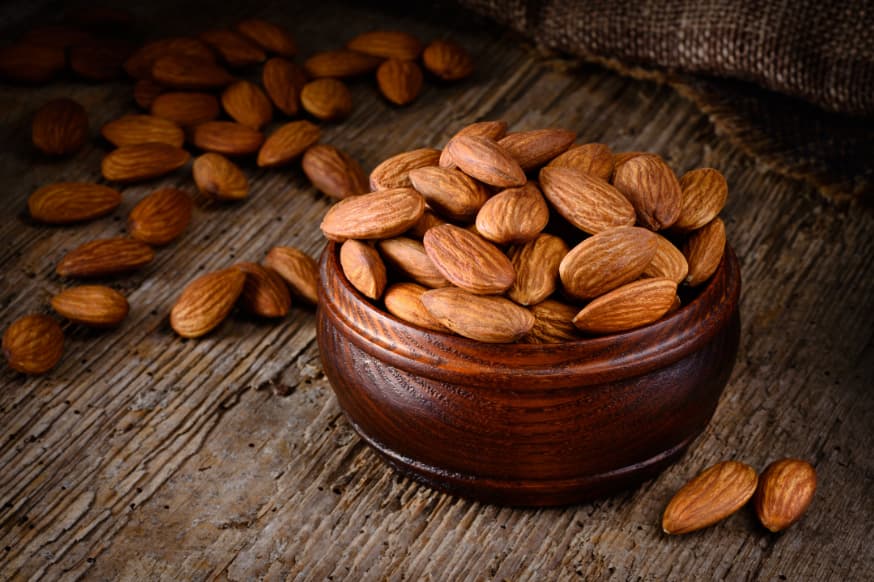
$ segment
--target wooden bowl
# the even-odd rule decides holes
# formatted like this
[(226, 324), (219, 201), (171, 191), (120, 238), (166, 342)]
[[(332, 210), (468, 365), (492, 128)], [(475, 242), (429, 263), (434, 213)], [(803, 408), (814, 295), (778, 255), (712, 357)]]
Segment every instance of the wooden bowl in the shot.
[(718, 271), (689, 303), (654, 324), (630, 332), (560, 344), (487, 344), (452, 335), (422, 329), (399, 320), (358, 293), (341, 273), (337, 244), (329, 242), (322, 257), (317, 336), (323, 365), (341, 406), (357, 433), (393, 467), (436, 489), (493, 503), (512, 505), (545, 506), (573, 503), (613, 493), (656, 474), (678, 457), (709, 422), (732, 369), (739, 342), (739, 313), (740, 271), (734, 252), (728, 247)]

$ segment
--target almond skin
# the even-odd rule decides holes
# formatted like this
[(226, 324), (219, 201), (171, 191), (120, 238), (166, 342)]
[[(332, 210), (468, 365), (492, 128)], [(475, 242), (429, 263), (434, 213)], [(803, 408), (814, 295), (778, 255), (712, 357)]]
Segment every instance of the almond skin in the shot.
[(415, 224), (424, 213), (425, 201), (421, 194), (411, 188), (395, 188), (347, 198), (338, 202), (329, 209), (324, 218), (320, 227), (325, 236), (330, 240), (343, 241), (347, 239), (379, 239), (388, 238), (401, 234)]
[(184, 133), (181, 128), (172, 121), (151, 115), (137, 114), (130, 114), (109, 122), (101, 128), (101, 135), (108, 141), (118, 147), (148, 143), (162, 143), (181, 148), (185, 139)]
[(538, 168), (564, 152), (571, 146), (576, 138), (576, 133), (568, 130), (556, 128), (548, 128), (510, 133), (500, 139), (497, 143), (508, 151), (526, 172)]
[(133, 97), (136, 104), (143, 110), (148, 110), (156, 98), (167, 90), (166, 88), (151, 79), (141, 79), (134, 84)]
[(424, 235), (423, 242), (427, 254), (441, 273), (456, 286), (475, 294), (500, 294), (507, 290), (515, 281), (515, 272), (509, 259), (495, 246), (478, 235), (467, 230), (450, 224), (446, 224), (429, 229)]
[(541, 187), (544, 195), (560, 215), (577, 228), (590, 234), (596, 234), (608, 228), (634, 225), (636, 218), (634, 208), (621, 192), (605, 181), (576, 169), (559, 167), (544, 167), (539, 174)]
[(281, 318), (288, 314), (291, 306), (291, 297), (287, 285), (277, 272), (270, 268), (249, 262), (242, 262), (233, 266), (247, 276), (239, 299), (241, 306), (247, 311), (260, 317), (269, 318)]
[(377, 30), (363, 33), (358, 35), (349, 41), (346, 45), (348, 49), (376, 57), (409, 61), (417, 59), (422, 50), (422, 44), (416, 37), (408, 33), (400, 31)]
[(85, 243), (66, 254), (56, 267), (56, 273), (61, 276), (70, 277), (88, 277), (109, 276), (134, 270), (152, 261), (154, 257), (154, 252), (147, 244), (131, 238), (117, 237), (118, 238), (99, 239)]
[(14, 321), (4, 332), (2, 340), (2, 351), (10, 368), (26, 374), (35, 375), (46, 373), (56, 365), (62, 356), (64, 339), (62, 330), (57, 322), (49, 316), (36, 314), (31, 314), (22, 317)]
[(432, 74), (445, 81), (455, 81), (463, 79), (471, 75), (474, 70), (474, 64), (472, 59), (465, 49), (452, 41), (440, 40), (435, 40), (424, 49), (422, 56), (424, 66)]
[(430, 314), (422, 302), (421, 297), (428, 289), (415, 283), (404, 282), (392, 285), (385, 290), (383, 300), (387, 311), (399, 319), (417, 326), (435, 331), (446, 332), (450, 331)]
[(124, 39), (90, 39), (89, 40), (71, 47), (69, 58), (71, 70), (82, 78), (93, 81), (108, 81), (120, 78), (123, 74), (122, 64), (134, 50), (134, 46)]
[(706, 226), (693, 232), (686, 241), (682, 248), (683, 252), (688, 264), (688, 273), (684, 283), (694, 287), (702, 284), (711, 277), (718, 267), (722, 259), (726, 243), (726, 236), (724, 224), (721, 219), (717, 218)]
[(489, 193), (482, 185), (459, 170), (442, 168), (435, 166), (411, 169), (408, 176), (412, 186), (424, 196), (430, 207), (451, 220), (467, 221), (475, 216), (488, 199)]
[(504, 343), (516, 341), (529, 333), (534, 324), (534, 317), (530, 311), (502, 297), (476, 295), (454, 287), (448, 287), (425, 292), (421, 296), (421, 301), (432, 317), (454, 332), (470, 339), (488, 343)]
[(344, 242), (340, 249), (340, 263), (344, 274), (351, 285), (368, 298), (376, 300), (381, 297), (387, 283), (386, 268), (378, 252), (372, 247), (359, 241), (350, 239)]
[(171, 55), (159, 58), (153, 65), (151, 75), (154, 81), (165, 86), (178, 89), (200, 90), (221, 88), (235, 81), (234, 77), (226, 70), (212, 61), (186, 56)]
[(0, 77), (21, 82), (39, 84), (48, 82), (64, 69), (66, 61), (64, 48), (24, 43), (18, 43), (0, 48)]
[(760, 476), (754, 499), (754, 504), (757, 515), (762, 524), (771, 532), (778, 532), (787, 528), (799, 520), (807, 510), (813, 499), (817, 484), (816, 471), (808, 462), (796, 459), (783, 459), (771, 463)]
[(221, 200), (242, 200), (248, 196), (248, 180), (240, 168), (221, 154), (213, 153), (206, 153), (195, 159), (192, 167), (193, 177), (200, 192), (208, 196)]
[(263, 262), (264, 266), (274, 269), (287, 283), (293, 295), (302, 299), (313, 305), (318, 304), (318, 283), (319, 277), (318, 266), (315, 260), (298, 249), (291, 247), (280, 247), (273, 247), (266, 256)]
[(49, 224), (69, 224), (93, 219), (110, 213), (121, 204), (121, 195), (117, 190), (101, 184), (65, 182), (46, 185), (35, 191), (28, 199), (28, 207), (30, 215), (34, 220)]
[(652, 230), (663, 230), (674, 224), (680, 215), (682, 200), (682, 193), (680, 185), (673, 171), (657, 156), (646, 155), (634, 157), (616, 167), (613, 184), (634, 206), (637, 216), (638, 222)]
[(309, 121), (296, 121), (285, 124), (274, 131), (264, 142), (258, 153), (257, 163), (258, 167), (274, 167), (289, 163), (303, 154), (308, 148), (316, 143), (320, 137), (320, 129)]
[(245, 36), (236, 31), (223, 29), (215, 29), (200, 33), (199, 38), (214, 49), (230, 67), (243, 67), (260, 63), (266, 61), (266, 54), (262, 48), (251, 41)]
[(442, 218), (427, 208), (422, 216), (407, 232), (407, 236), (421, 239), (427, 230), (433, 227), (447, 223)]
[(757, 483), (757, 475), (753, 468), (745, 464), (733, 461), (725, 461), (708, 468), (683, 486), (673, 497), (664, 511), (662, 522), (663, 532), (670, 534), (684, 534), (710, 526), (736, 512), (754, 495)]
[(131, 237), (148, 244), (158, 246), (168, 244), (180, 236), (190, 223), (193, 207), (192, 201), (188, 194), (181, 190), (174, 188), (164, 188), (155, 191), (144, 198), (133, 208), (128, 219), (128, 231)]
[(523, 243), (533, 239), (546, 227), (549, 219), (549, 209), (539, 190), (533, 183), (529, 182), (525, 186), (504, 190), (487, 200), (477, 214), (476, 221), (477, 230), (482, 237), (499, 244)]
[(660, 235), (656, 235), (658, 242), (656, 252), (652, 260), (642, 274), (647, 277), (662, 277), (670, 279), (678, 284), (682, 283), (688, 274), (688, 264), (684, 255), (676, 246), (667, 239)]
[(317, 78), (327, 77), (338, 78), (353, 77), (369, 73), (375, 70), (381, 62), (381, 58), (345, 49), (334, 50), (316, 53), (307, 59), (304, 64), (304, 68), (310, 77)]
[(689, 231), (698, 229), (711, 222), (720, 213), (726, 202), (728, 194), (728, 188), (726, 180), (722, 174), (713, 168), (700, 168), (686, 173), (680, 178), (679, 183), (682, 190), (682, 200), (681, 211), (677, 221), (673, 224), (673, 228), (680, 231)]
[(368, 178), (360, 164), (352, 157), (336, 147), (324, 144), (316, 144), (307, 149), (303, 156), (302, 167), (304, 172), (316, 188), (329, 197), (337, 199), (341, 199), (368, 192)]
[[(522, 305), (532, 305), (542, 302), (555, 292), (559, 276), (559, 265), (568, 252), (568, 247), (561, 238), (548, 234), (541, 234), (534, 239), (522, 245), (509, 249), (508, 253), (516, 274), (516, 278), (508, 293), (509, 298)], [(572, 317), (567, 318), (569, 325)], [(576, 315), (576, 308), (571, 316)]]
[(399, 188), (409, 188), (413, 186), (408, 172), (415, 169), (437, 165), (440, 155), (440, 151), (432, 148), (423, 148), (400, 153), (385, 160), (375, 167), (371, 173), (369, 179), (371, 190), (377, 190)]
[(119, 325), (125, 318), (129, 311), (129, 305), (124, 295), (109, 287), (98, 285), (84, 285), (65, 289), (51, 299), (52, 308), (60, 315), (74, 322), (95, 327), (113, 327)]
[(318, 119), (325, 121), (336, 121), (348, 117), (352, 109), (352, 95), (347, 86), (341, 80), (330, 78), (320, 78), (308, 83), (301, 89), (300, 98), (301, 104), (306, 111)]
[(677, 286), (672, 280), (660, 278), (650, 278), (628, 283), (594, 299), (576, 315), (573, 321), (575, 326), (580, 330), (591, 333), (613, 333), (630, 330), (647, 325), (661, 318), (674, 305)]
[(32, 141), (37, 148), (44, 153), (56, 156), (64, 156), (73, 154), (81, 149), (88, 137), (89, 126), (87, 113), (83, 107), (77, 102), (67, 98), (62, 98), (47, 102), (35, 114), (32, 124)]
[(220, 113), (219, 103), (215, 96), (207, 93), (189, 92), (171, 92), (159, 94), (150, 104), (150, 113), (154, 116), (167, 119), (183, 127), (191, 127), (216, 119)]
[(297, 45), (291, 34), (284, 28), (276, 24), (258, 18), (250, 18), (238, 22), (235, 27), (237, 31), (266, 52), (274, 53), (284, 57), (294, 57), (297, 52)]
[(136, 51), (125, 61), (124, 69), (132, 77), (138, 79), (150, 79), (154, 63), (160, 58), (173, 55), (196, 58), (208, 62), (215, 63), (215, 57), (213, 51), (205, 44), (197, 39), (186, 37), (171, 37), (150, 42), (144, 45)]
[(381, 64), (377, 70), (377, 82), (381, 93), (387, 100), (396, 105), (403, 106), (413, 102), (421, 92), (423, 84), (423, 72), (416, 63), (407, 60), (391, 59)]
[(242, 292), (246, 279), (245, 273), (238, 269), (232, 267), (223, 270), (205, 274), (191, 281), (184, 289), (171, 310), (170, 323), (175, 332), (184, 338), (196, 338), (207, 334), (219, 325), (228, 315)]
[(298, 65), (281, 57), (274, 57), (265, 63), (262, 73), (262, 83), (267, 94), (277, 109), (288, 116), (295, 116), (299, 110), (300, 92), (307, 81), (306, 72)]
[(530, 309), (535, 318), (535, 324), (525, 338), (526, 343), (542, 344), (547, 343), (561, 343), (580, 339), (580, 335), (572, 320), (578, 312), (578, 308), (555, 300), (548, 299), (530, 307)]
[(378, 247), (381, 254), (393, 267), (417, 283), (429, 288), (435, 288), (444, 287), (450, 284), (427, 254), (422, 243), (413, 239), (402, 237), (397, 237), (380, 241)]
[(559, 269), (561, 280), (567, 293), (577, 299), (588, 299), (597, 297), (639, 277), (651, 262), (658, 248), (658, 241), (655, 233), (641, 227), (617, 227), (603, 231), (585, 240), (572, 249), (561, 262)]
[[(500, 120), (495, 121), (487, 121), (477, 122), (464, 127), (455, 134), (452, 139), (463, 135), (487, 138), (496, 142), (502, 138), (507, 133), (507, 122)], [(439, 166), (443, 168), (454, 168), (455, 164), (449, 153), (448, 148), (443, 148), (439, 162)]]
[(222, 106), (227, 114), (234, 120), (243, 125), (254, 129), (258, 129), (272, 121), (273, 110), (271, 102), (259, 86), (249, 81), (242, 80), (234, 83), (225, 88), (221, 97)]
[(192, 135), (192, 143), (197, 147), (205, 151), (218, 153), (229, 156), (240, 156), (252, 154), (259, 150), (264, 142), (264, 136), (260, 131), (235, 122), (223, 121), (209, 121), (195, 126)]
[(571, 168), (589, 174), (606, 181), (610, 179), (613, 173), (614, 165), (614, 157), (612, 151), (607, 145), (599, 143), (590, 143), (571, 148), (548, 163), (548, 167), (560, 167)]
[(111, 152), (104, 157), (101, 164), (102, 174), (107, 180), (121, 182), (134, 182), (158, 177), (172, 172), (186, 164), (190, 157), (187, 151), (167, 144), (155, 143), (146, 143), (121, 147)]
[(495, 142), (487, 138), (467, 135), (463, 135), (452, 139), (447, 145), (448, 154), (456, 165), (465, 173), (489, 185), (505, 188), (520, 186), (524, 185), (527, 179), (521, 167), (511, 154)]

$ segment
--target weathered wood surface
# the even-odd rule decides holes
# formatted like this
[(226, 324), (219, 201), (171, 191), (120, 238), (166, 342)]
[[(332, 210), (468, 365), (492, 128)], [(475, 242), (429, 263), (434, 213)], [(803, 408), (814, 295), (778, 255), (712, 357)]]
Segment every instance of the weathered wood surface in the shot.
[[(874, 394), (873, 309), (874, 221), (867, 210), (831, 208), (811, 189), (765, 171), (716, 134), (692, 105), (669, 90), (592, 68), (557, 67), (494, 29), (444, 12), (412, 15), (327, 1), (300, 7), (258, 3), (156, 3), (140, 16), (156, 32), (171, 34), (226, 24), (245, 14), (259, 14), (290, 25), (305, 52), (335, 45), (359, 31), (385, 26), (411, 30), (426, 38), (453, 35), (477, 54), (477, 77), (459, 86), (429, 87), (412, 108), (387, 107), (367, 81), (353, 85), (356, 107), (348, 122), (326, 127), (324, 141), (342, 146), (370, 168), (386, 156), (422, 144), (439, 146), (460, 125), (480, 118), (503, 118), (519, 129), (555, 125), (577, 129), (581, 141), (604, 141), (619, 149), (646, 149), (664, 154), (678, 171), (707, 164), (725, 172), (733, 192), (724, 216), (744, 274), (741, 353), (711, 425), (679, 463), (638, 488), (591, 504), (550, 510), (510, 509), (474, 503), (433, 492), (391, 472), (360, 442), (344, 419), (320, 368), (312, 310), (298, 307), (277, 326), (236, 316), (202, 341), (180, 341), (169, 328), (166, 315), (184, 283), (200, 272), (260, 257), (274, 244), (290, 244), (318, 254), (323, 244), (316, 226), (329, 203), (310, 188), (300, 170), (264, 171), (247, 166), (253, 185), (252, 198), (239, 205), (199, 207), (189, 231), (142, 272), (113, 283), (130, 297), (132, 312), (120, 330), (98, 333), (67, 324), (65, 357), (52, 373), (36, 379), (0, 370), (0, 579), (98, 579), (505, 580), (599, 579), (664, 580), (715, 579), (870, 580), (874, 551), (868, 531), (874, 520)], [(91, 115), (92, 129), (132, 108), (129, 85), (67, 82), (36, 89), (2, 87), (0, 234), (0, 324), (4, 328), (21, 314), (47, 311), (48, 297), (66, 284), (52, 272), (62, 254), (84, 240), (123, 232), (125, 216), (139, 198), (160, 184), (192, 188), (188, 172), (124, 190), (125, 204), (109, 218), (77, 227), (49, 228), (30, 224), (24, 212), (26, 196), (38, 185), (61, 179), (97, 180), (105, 147), (96, 140), (70, 162), (45, 161), (29, 145), (29, 116), (47, 98), (70, 94), (82, 102)], [(676, 488), (707, 465), (732, 457), (760, 468), (783, 455), (809, 459), (817, 468), (821, 486), (805, 520), (780, 536), (765, 532), (748, 509), (703, 532), (673, 539), (660, 533), (660, 512)], [(12, 2), (2, 8), (6, 31), (37, 20)]]

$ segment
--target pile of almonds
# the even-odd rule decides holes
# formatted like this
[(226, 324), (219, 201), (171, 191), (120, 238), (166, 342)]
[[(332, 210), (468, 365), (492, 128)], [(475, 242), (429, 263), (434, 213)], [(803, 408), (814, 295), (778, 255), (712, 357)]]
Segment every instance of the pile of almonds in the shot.
[(370, 193), (347, 198), (332, 206), (320, 226), (326, 238), (342, 243), (339, 260), (346, 277), (355, 288), (399, 318), (427, 329), (452, 332), (482, 342), (556, 343), (588, 335), (620, 332), (651, 324), (679, 306), (678, 285), (697, 287), (709, 279), (721, 262), (726, 242), (724, 223), (717, 217), (727, 200), (727, 182), (717, 170), (705, 168), (690, 171), (678, 179), (660, 156), (641, 152), (613, 153), (607, 145), (596, 143), (574, 145), (575, 132), (552, 128), (507, 133), (506, 122), (488, 121), (467, 126), (450, 139), (443, 150), (425, 148), (402, 153), (385, 160), (370, 173)]

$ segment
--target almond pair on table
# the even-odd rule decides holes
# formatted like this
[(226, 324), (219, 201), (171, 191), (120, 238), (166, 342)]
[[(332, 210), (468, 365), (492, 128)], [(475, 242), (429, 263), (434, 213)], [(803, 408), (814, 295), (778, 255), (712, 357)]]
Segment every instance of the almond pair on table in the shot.
[(727, 182), (718, 171), (707, 168), (692, 170), (679, 178), (658, 155), (636, 152), (615, 154), (605, 144), (574, 145), (575, 133), (562, 129), (545, 129), (507, 133), (505, 122), (489, 121), (467, 126), (451, 138), (443, 150), (424, 148), (398, 154), (380, 163), (369, 176), (370, 193), (345, 197), (328, 211), (320, 227), (327, 238), (341, 243), (340, 262), (348, 281), (366, 297), (383, 303), (392, 314), (418, 326), (455, 333), (478, 341), (546, 343), (634, 329), (654, 322), (679, 306), (678, 285), (697, 286), (708, 280), (720, 264), (725, 246), (725, 228), (718, 216), (727, 199)]

